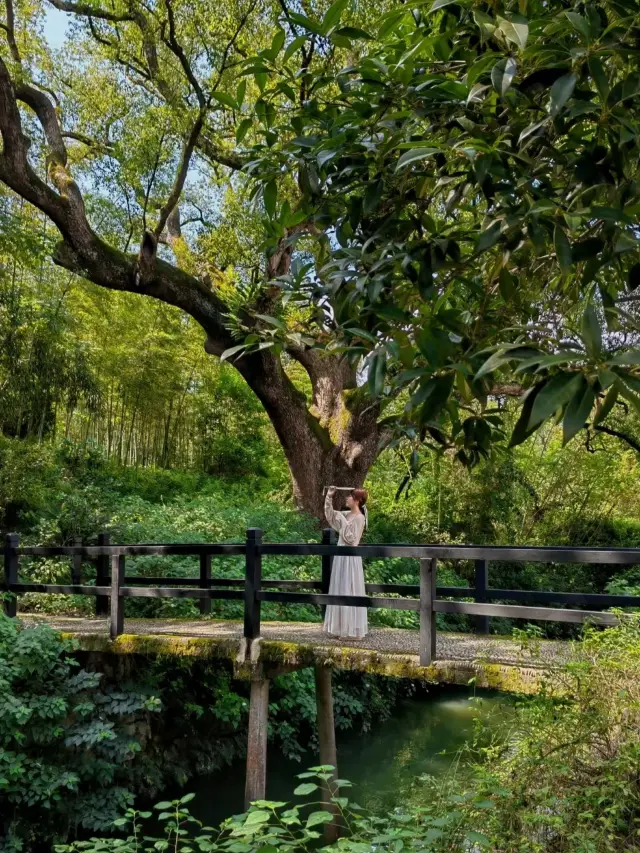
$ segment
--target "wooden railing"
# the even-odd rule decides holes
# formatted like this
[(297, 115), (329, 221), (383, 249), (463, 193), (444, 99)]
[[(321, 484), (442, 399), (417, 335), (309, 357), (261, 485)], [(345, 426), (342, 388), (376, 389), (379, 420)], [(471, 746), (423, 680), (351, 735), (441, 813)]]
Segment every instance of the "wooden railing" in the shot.
[[(112, 545), (107, 534), (100, 534), (97, 545), (21, 547), (16, 533), (7, 535), (4, 547), (4, 572), (5, 612), (12, 617), (17, 613), (16, 594), (28, 593), (85, 595), (96, 597), (96, 616), (110, 616), (110, 636), (114, 639), (124, 632), (124, 598), (183, 598), (199, 600), (201, 613), (211, 613), (211, 600), (236, 600), (244, 602), (244, 637), (250, 641), (260, 637), (261, 602), (276, 602), (290, 604), (335, 605), (408, 610), (419, 613), (420, 636), (419, 649), (421, 665), (429, 665), (435, 657), (436, 613), (475, 615), (477, 632), (487, 633), (489, 617), (578, 623), (616, 624), (614, 614), (602, 612), (608, 608), (640, 607), (640, 596), (497, 589), (488, 587), (489, 562), (575, 563), (625, 565), (640, 564), (640, 549), (545, 547), (496, 547), (445, 545), (392, 545), (336, 546), (334, 531), (323, 531), (322, 544), (264, 544), (260, 529), (249, 529), (244, 543), (222, 544)], [(332, 557), (339, 555), (373, 558), (412, 558), (420, 561), (420, 584), (366, 584), (367, 596), (328, 595)], [(125, 575), (127, 557), (174, 555), (199, 557), (199, 578)], [(320, 556), (322, 569), (319, 580), (262, 580), (262, 558), (274, 556)], [(71, 561), (71, 584), (23, 583), (18, 575), (22, 557), (69, 557)], [(475, 562), (475, 587), (436, 586), (438, 560), (470, 560)], [(216, 578), (211, 575), (212, 557), (245, 556), (245, 578)], [(96, 564), (96, 583), (82, 583), (81, 569), (85, 560)], [(555, 603), (583, 609), (537, 606)], [(523, 602), (498, 605), (492, 601)], [(473, 598), (473, 602), (452, 599)]]

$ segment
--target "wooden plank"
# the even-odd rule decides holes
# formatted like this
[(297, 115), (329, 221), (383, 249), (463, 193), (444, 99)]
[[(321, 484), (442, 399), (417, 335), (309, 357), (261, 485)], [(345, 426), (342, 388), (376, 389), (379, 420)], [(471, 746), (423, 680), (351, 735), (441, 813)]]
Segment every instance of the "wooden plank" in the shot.
[(433, 544), (421, 545), (406, 545), (402, 544), (355, 546), (332, 546), (307, 543), (293, 544), (281, 543), (263, 545), (260, 552), (264, 555), (318, 556), (329, 555), (359, 556), (363, 558), (398, 557), (409, 557), (418, 559), (432, 557), (440, 559), (465, 560), (485, 559), (491, 561), (537, 562), (552, 563), (582, 563), (630, 565), (640, 565), (640, 549), (574, 548), (557, 546), (551, 547), (520, 547), (506, 546), (444, 545)]
[[(321, 590), (324, 595), (329, 594), (332, 570), (333, 557), (329, 555), (323, 555), (321, 558)], [(337, 545), (337, 536), (335, 531), (330, 528), (325, 528), (322, 533), (322, 543), (326, 545)], [(322, 606), (322, 612), (323, 620), (326, 614), (326, 606)], [(318, 688), (316, 684), (316, 693)]]
[(110, 636), (112, 640), (121, 635), (124, 631), (124, 602), (121, 595), (121, 591), (125, 574), (125, 557), (116, 555), (111, 558), (112, 562), (111, 571), (110, 625)]
[(337, 753), (335, 731), (331, 668), (320, 665), (315, 665), (315, 687), (320, 765), (333, 767), (332, 779), (325, 781), (322, 786), (322, 796), (323, 808), (331, 814), (333, 819), (331, 823), (324, 825), (324, 837), (325, 843), (330, 844), (337, 840), (339, 827), (338, 820), (340, 812), (336, 804), (332, 802), (333, 798), (339, 795), (334, 782), (338, 777)]
[(49, 584), (27, 583), (19, 583), (21, 584), (12, 585), (12, 589), (20, 593), (41, 593), (71, 595), (83, 595), (97, 597), (109, 597), (111, 590), (111, 586), (83, 585), (63, 585)]
[[(199, 578), (187, 578), (175, 576), (149, 576), (127, 575), (124, 582), (129, 585), (168, 586), (172, 585), (189, 586), (201, 586), (202, 583)], [(262, 580), (261, 584), (262, 588), (281, 589), (314, 589), (321, 590), (322, 586), (321, 581), (305, 580), (272, 580)], [(228, 588), (244, 588), (245, 578), (212, 578), (206, 583), (209, 588), (217, 587)]]
[[(107, 587), (110, 583), (109, 565), (110, 557), (103, 555), (96, 558), (96, 586), (103, 587)], [(97, 617), (106, 617), (109, 612), (109, 599), (107, 594), (97, 597), (95, 607), (95, 613)], [(108, 547), (110, 542), (110, 538), (109, 534), (103, 532), (98, 535), (98, 545), (102, 547)]]
[(244, 594), (245, 598), (244, 617), (244, 637), (250, 641), (256, 639), (260, 636), (260, 628), (261, 606), (258, 594), (260, 590), (262, 569), (262, 558), (260, 548), (262, 541), (262, 530), (255, 528), (247, 530), (245, 566), (245, 589)]
[(80, 548), (73, 546), (49, 546), (27, 547), (20, 549), (20, 556), (34, 556), (45, 557), (66, 556), (71, 557), (77, 553), (86, 558), (93, 558), (101, 556), (159, 556), (168, 555), (199, 556), (203, 554), (209, 554), (213, 556), (244, 556), (246, 545), (237, 543), (227, 544), (157, 544), (94, 546), (84, 546)]
[(169, 588), (157, 587), (149, 588), (129, 587), (125, 586), (120, 588), (120, 596), (128, 598), (167, 598), (205, 600), (243, 600), (245, 595), (244, 590), (209, 590), (185, 588)]
[(436, 595), (436, 575), (437, 567), (435, 559), (421, 559), (420, 564), (420, 590), (419, 609), (420, 617), (419, 640), (419, 649), (420, 665), (429, 666), (435, 658), (436, 652), (436, 619), (433, 607)]
[[(488, 572), (489, 562), (485, 559), (479, 559), (475, 561), (474, 569), (475, 575), (475, 589), (474, 591), (476, 603), (487, 603)], [(489, 617), (480, 615), (476, 617), (476, 633), (484, 635), (488, 635), (490, 631)]]
[(575, 548), (565, 547), (536, 547), (488, 546), (456, 546), (433, 545), (425, 547), (429, 554), (440, 559), (465, 560), (485, 559), (490, 561), (507, 562), (580, 563), (632, 565), (640, 564), (640, 549)]
[(522, 590), (505, 590), (488, 588), (487, 593), (487, 598), (492, 599), (546, 603), (554, 602), (589, 607), (593, 609), (615, 607), (640, 607), (640, 596), (613, 595), (603, 594), (555, 592)]
[(314, 604), (324, 606), (331, 605), (404, 610), (419, 611), (420, 603), (418, 599), (412, 599), (333, 595), (260, 591), (257, 598), (261, 601), (271, 601), (292, 604)]
[(363, 558), (408, 557), (418, 559), (425, 556), (430, 556), (426, 552), (430, 549), (426, 546), (410, 545), (377, 545), (355, 546), (344, 546), (304, 543), (291, 544), (290, 543), (261, 545), (261, 553), (265, 556), (269, 555), (292, 556), (359, 556)]
[[(71, 559), (71, 577), (72, 585), (82, 585), (82, 555), (77, 549)], [(74, 544), (75, 549), (82, 548), (82, 539), (79, 537), (75, 537)]]
[(544, 608), (514, 605), (490, 604), (479, 604), (467, 602), (435, 600), (434, 605), (436, 612), (491, 616), (505, 618), (512, 618), (529, 620), (552, 621), (579, 623), (589, 620), (602, 624), (613, 625), (618, 623), (615, 615), (593, 611), (570, 610), (555, 608)]
[(14, 533), (6, 534), (4, 545), (4, 587), (8, 594), (4, 601), (4, 608), (5, 614), (9, 617), (17, 617), (17, 601), (13, 593), (17, 592), (17, 585), (19, 569), (19, 558), (18, 554), (19, 542), (19, 535)]
[(249, 808), (252, 802), (266, 799), (267, 743), (268, 737), (269, 680), (261, 679), (251, 681), (250, 705), (248, 727), (247, 759), (245, 789), (245, 811)]
[[(200, 576), (199, 580), (200, 584), (200, 588), (205, 590), (209, 588), (211, 579), (211, 554), (200, 554)], [(201, 615), (211, 615), (211, 598), (202, 598), (200, 601), (200, 611)]]

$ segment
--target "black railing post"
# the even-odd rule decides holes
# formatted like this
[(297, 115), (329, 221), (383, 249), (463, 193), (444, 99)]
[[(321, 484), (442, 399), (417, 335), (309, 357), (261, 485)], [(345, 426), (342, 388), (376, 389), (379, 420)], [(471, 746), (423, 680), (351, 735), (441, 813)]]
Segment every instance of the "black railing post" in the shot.
[[(488, 574), (488, 561), (483, 559), (475, 560), (475, 601), (478, 603), (487, 603)], [(481, 634), (490, 634), (489, 620), (489, 616), (475, 616), (476, 633)]]
[(260, 616), (261, 602), (256, 598), (261, 586), (262, 558), (260, 549), (262, 542), (263, 531), (255, 528), (247, 529), (246, 540), (245, 588), (244, 613), (244, 637), (249, 640), (257, 639), (260, 635)]
[(124, 586), (125, 568), (125, 556), (114, 555), (111, 559), (111, 594), (110, 637), (112, 640), (124, 633), (124, 600), (120, 593), (122, 586)]
[[(78, 553), (74, 553), (71, 559), (71, 577), (72, 585), (80, 585), (82, 582), (82, 555)], [(82, 537), (74, 537), (74, 547), (82, 547)]]
[(7, 534), (5, 538), (4, 557), (4, 577), (7, 596), (4, 603), (4, 609), (7, 616), (12, 617), (16, 617), (17, 613), (17, 599), (15, 595), (11, 593), (11, 585), (18, 583), (18, 559), (19, 535), (14, 533), (12, 534)]
[[(323, 555), (321, 559), (322, 561), (322, 574), (321, 578), (322, 588), (321, 592), (325, 595), (329, 594), (333, 557), (329, 555)], [(337, 534), (333, 529), (328, 528), (322, 530), (322, 545), (335, 545), (337, 541)], [(326, 606), (322, 606), (322, 610), (323, 618), (326, 612)]]
[[(210, 590), (211, 588), (210, 582), (211, 580), (211, 554), (200, 554), (200, 588)], [(202, 598), (199, 603), (201, 615), (211, 615), (211, 598)]]
[[(110, 582), (110, 571), (109, 573), (110, 560), (109, 556), (105, 554), (97, 557), (96, 564), (96, 586), (108, 586)], [(101, 595), (96, 597), (95, 614), (103, 617), (109, 614), (109, 595)], [(97, 544), (102, 547), (108, 547), (110, 543), (110, 535), (104, 532), (97, 535)]]
[(420, 666), (429, 666), (436, 657), (436, 615), (433, 606), (436, 596), (436, 586), (437, 562), (436, 558), (422, 558), (420, 562), (420, 633), (419, 644)]

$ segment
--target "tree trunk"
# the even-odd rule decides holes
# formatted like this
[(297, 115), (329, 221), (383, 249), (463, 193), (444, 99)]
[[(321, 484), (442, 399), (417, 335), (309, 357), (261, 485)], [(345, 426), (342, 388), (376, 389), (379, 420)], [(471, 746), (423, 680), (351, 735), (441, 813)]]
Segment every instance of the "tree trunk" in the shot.
[[(261, 401), (273, 425), (287, 459), (291, 475), (294, 499), (299, 508), (324, 521), (324, 507), (323, 488), (328, 485), (361, 487), (370, 468), (379, 452), (381, 435), (377, 422), (378, 408), (362, 389), (357, 387), (355, 370), (345, 362), (316, 350), (295, 351), (289, 354), (304, 367), (310, 378), (313, 391), (311, 406), (288, 378), (281, 359), (266, 350), (237, 359), (234, 364)], [(204, 346), (209, 353), (220, 355), (219, 346), (210, 337)]]

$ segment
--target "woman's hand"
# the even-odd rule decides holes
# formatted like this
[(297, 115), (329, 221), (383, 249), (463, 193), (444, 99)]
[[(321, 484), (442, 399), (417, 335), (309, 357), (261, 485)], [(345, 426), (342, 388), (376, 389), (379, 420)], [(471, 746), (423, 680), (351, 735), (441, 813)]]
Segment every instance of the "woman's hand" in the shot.
[(336, 491), (335, 487), (329, 487), (327, 491), (327, 495), (330, 497), (332, 497), (334, 496)]

